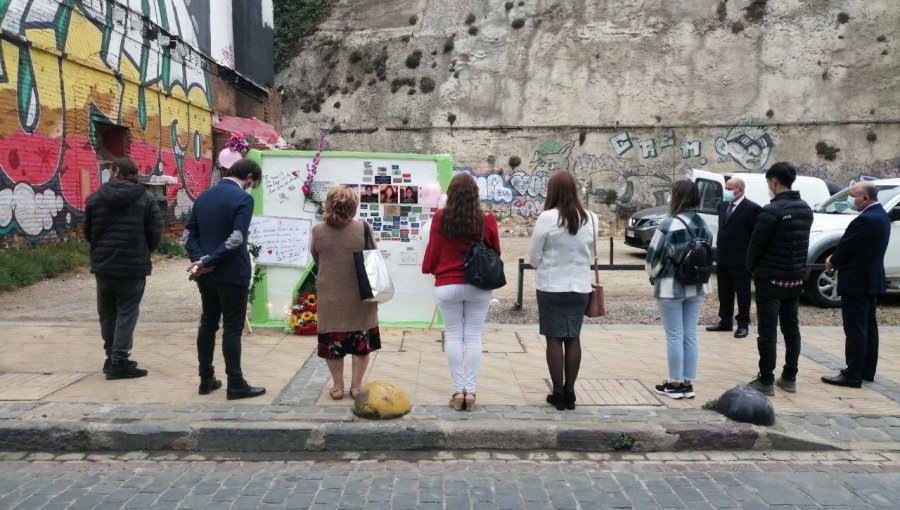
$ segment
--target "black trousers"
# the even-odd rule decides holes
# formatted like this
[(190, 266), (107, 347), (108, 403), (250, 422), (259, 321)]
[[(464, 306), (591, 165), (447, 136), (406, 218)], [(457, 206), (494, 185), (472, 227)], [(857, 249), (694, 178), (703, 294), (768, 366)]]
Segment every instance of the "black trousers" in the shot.
[(248, 295), (248, 287), (211, 282), (201, 278), (198, 283), (202, 304), (202, 310), (197, 339), (197, 346), (199, 366), (199, 376), (202, 378), (214, 376), (213, 360), (215, 348), (215, 338), (221, 317), (223, 330), (222, 339), (222, 349), (229, 388), (241, 388), (246, 386), (241, 369), (241, 340), (246, 314)]
[(779, 321), (786, 349), (782, 377), (786, 380), (793, 381), (796, 377), (801, 349), (801, 339), (798, 316), (799, 299), (802, 292), (802, 287), (784, 288), (773, 285), (766, 279), (755, 279), (758, 330), (759, 334), (757, 341), (759, 356), (759, 378), (763, 384), (773, 384), (777, 358), (777, 329)]
[(737, 297), (738, 312), (734, 319), (739, 327), (747, 327), (750, 322), (751, 284), (751, 274), (744, 265), (738, 266), (716, 266), (719, 304), (719, 311), (718, 315), (722, 324), (731, 325), (734, 308), (735, 294)]
[(877, 297), (867, 295), (842, 295), (842, 317), (845, 336), (845, 355), (847, 367), (843, 372), (845, 377), (856, 380), (864, 379), (872, 380), (875, 375), (878, 355), (879, 339), (876, 313)]
[(95, 274), (97, 297), (97, 307), (102, 337), (106, 356), (115, 362), (120, 362), (128, 359), (133, 346), (133, 335), (139, 315), (139, 308), (145, 288), (146, 277), (130, 278), (124, 278)]

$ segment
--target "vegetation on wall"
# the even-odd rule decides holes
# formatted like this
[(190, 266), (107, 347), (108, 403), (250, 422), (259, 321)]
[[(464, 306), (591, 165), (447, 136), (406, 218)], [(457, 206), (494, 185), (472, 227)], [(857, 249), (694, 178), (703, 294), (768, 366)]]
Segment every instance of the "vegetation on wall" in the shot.
[(316, 32), (319, 24), (329, 15), (336, 0), (280, 0), (273, 3), (274, 21), (275, 70), (277, 72), (285, 68), (290, 60), (301, 51), (303, 47), (302, 40)]
[(89, 265), (89, 246), (87, 242), (78, 240), (70, 240), (54, 244), (39, 245), (34, 247), (17, 248), (0, 251), (0, 291), (9, 291), (21, 287), (27, 286), (68, 271), (77, 270)]

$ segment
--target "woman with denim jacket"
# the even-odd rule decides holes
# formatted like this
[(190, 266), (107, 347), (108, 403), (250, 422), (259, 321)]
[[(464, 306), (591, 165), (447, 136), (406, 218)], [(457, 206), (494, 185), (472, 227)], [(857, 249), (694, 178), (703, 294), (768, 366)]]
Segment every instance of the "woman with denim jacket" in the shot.
[(657, 299), (663, 326), (666, 334), (668, 367), (668, 379), (655, 387), (655, 392), (675, 399), (694, 398), (695, 394), (692, 383), (696, 378), (698, 353), (697, 326), (704, 296), (710, 289), (709, 284), (683, 284), (676, 278), (677, 266), (692, 239), (699, 238), (712, 242), (712, 234), (695, 210), (699, 204), (699, 191), (695, 183), (689, 180), (681, 180), (673, 183), (668, 215), (663, 219), (650, 243), (646, 257), (645, 266), (654, 287), (654, 295)]

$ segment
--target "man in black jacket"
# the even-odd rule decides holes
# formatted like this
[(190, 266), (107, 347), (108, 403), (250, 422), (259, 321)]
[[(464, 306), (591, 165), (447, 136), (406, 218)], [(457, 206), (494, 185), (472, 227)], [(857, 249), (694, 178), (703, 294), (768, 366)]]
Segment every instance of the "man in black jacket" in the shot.
[(719, 320), (717, 324), (706, 327), (707, 331), (731, 331), (735, 297), (737, 295), (738, 313), (735, 317), (737, 328), (734, 334), (734, 338), (743, 338), (749, 335), (751, 292), (750, 272), (746, 268), (746, 254), (755, 223), (761, 207), (744, 196), (745, 184), (743, 180), (737, 177), (732, 177), (725, 184), (724, 200), (718, 206), (718, 225), (716, 259), (716, 269), (719, 306)]
[(838, 291), (841, 297), (842, 316), (845, 335), (845, 355), (847, 367), (835, 376), (823, 376), (821, 381), (833, 385), (860, 388), (863, 381), (872, 382), (875, 376), (878, 354), (879, 340), (876, 313), (877, 297), (886, 291), (884, 261), (891, 230), (891, 222), (884, 208), (879, 204), (875, 185), (870, 182), (860, 182), (851, 187), (848, 198), (848, 207), (861, 212), (848, 226), (833, 254), (826, 259), (826, 271), (839, 270)]
[(133, 342), (133, 335), (145, 286), (146, 277), (152, 273), (150, 254), (159, 244), (163, 225), (162, 216), (155, 199), (138, 181), (137, 167), (131, 159), (116, 159), (112, 164), (110, 180), (89, 197), (85, 210), (84, 235), (90, 244), (91, 272), (95, 274), (97, 289), (97, 306), (106, 359), (103, 369), (108, 380), (143, 377), (148, 371), (137, 367), (137, 363), (129, 360)]
[[(806, 260), (813, 215), (810, 208), (791, 187), (796, 178), (796, 170), (790, 163), (780, 162), (774, 164), (765, 174), (770, 193), (775, 197), (760, 211), (747, 251), (746, 264), (754, 279), (758, 320), (759, 374), (747, 385), (767, 395), (774, 395), (773, 383), (789, 392), (796, 392), (796, 377), (801, 346), (798, 313), (799, 300), (806, 271)], [(786, 348), (785, 361), (781, 376), (775, 382), (774, 373), (777, 357), (777, 327), (780, 320)]]

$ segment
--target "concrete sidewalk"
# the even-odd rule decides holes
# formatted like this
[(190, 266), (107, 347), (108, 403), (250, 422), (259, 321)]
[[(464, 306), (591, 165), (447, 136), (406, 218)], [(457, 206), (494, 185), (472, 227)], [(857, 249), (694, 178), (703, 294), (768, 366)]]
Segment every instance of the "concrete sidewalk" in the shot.
[[(381, 422), (361, 420), (350, 413), (351, 400), (332, 401), (328, 394), (330, 377), (323, 361), (315, 356), (315, 339), (259, 329), (243, 337), (243, 369), (250, 383), (268, 387), (265, 397), (241, 401), (226, 401), (224, 389), (205, 396), (197, 395), (195, 323), (154, 323), (146, 315), (137, 328), (133, 358), (151, 373), (142, 379), (106, 381), (101, 371), (103, 359), (97, 323), (52, 324), (12, 322), (0, 323), (4, 338), (0, 347), (0, 449), (150, 449), (262, 451), (368, 449), (456, 448), (611, 450), (614, 439), (624, 433), (635, 439), (634, 450), (653, 451), (736, 449), (816, 449), (843, 448), (900, 450), (900, 328), (881, 328), (880, 364), (876, 382), (857, 389), (828, 386), (818, 380), (843, 366), (843, 334), (839, 327), (805, 327), (797, 394), (778, 391), (771, 399), (777, 413), (777, 425), (767, 428), (736, 424), (701, 406), (731, 387), (748, 382), (756, 372), (755, 332), (740, 341), (725, 333), (700, 332), (700, 365), (694, 400), (674, 400), (654, 394), (651, 388), (666, 377), (665, 343), (660, 326), (586, 326), (582, 335), (583, 359), (577, 387), (578, 409), (561, 412), (544, 403), (549, 386), (542, 339), (535, 326), (488, 325), (484, 335), (484, 353), (478, 389), (478, 408), (473, 412), (455, 412), (447, 406), (451, 391), (440, 331), (384, 329), (382, 349), (373, 355), (366, 380), (391, 380), (408, 391), (414, 410), (403, 419)], [(223, 377), (224, 365), (217, 351), (217, 368)]]

